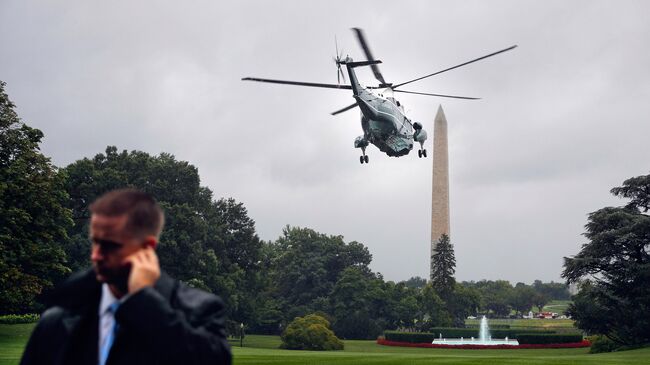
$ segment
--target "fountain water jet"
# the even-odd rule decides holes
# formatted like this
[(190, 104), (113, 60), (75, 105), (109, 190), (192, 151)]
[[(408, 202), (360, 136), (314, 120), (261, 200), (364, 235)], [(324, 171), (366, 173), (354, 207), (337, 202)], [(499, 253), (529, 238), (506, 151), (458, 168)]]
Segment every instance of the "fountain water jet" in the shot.
[(434, 339), (432, 343), (435, 344), (454, 346), (452, 345), (475, 345), (482, 346), (505, 345), (518, 346), (519, 344), (516, 339), (508, 339), (507, 337), (504, 339), (492, 339), (489, 333), (489, 327), (487, 318), (483, 316), (480, 323), (479, 334), (478, 340), (473, 337), (469, 340), (465, 340), (463, 337), (454, 339), (449, 339), (443, 338), (441, 333), (439, 339)]

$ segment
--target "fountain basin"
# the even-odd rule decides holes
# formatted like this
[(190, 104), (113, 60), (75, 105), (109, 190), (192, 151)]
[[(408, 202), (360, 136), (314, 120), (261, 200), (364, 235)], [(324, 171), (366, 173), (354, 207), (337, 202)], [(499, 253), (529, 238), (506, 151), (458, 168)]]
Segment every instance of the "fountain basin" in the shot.
[(459, 345), (467, 345), (490, 346), (502, 345), (515, 346), (519, 346), (519, 342), (515, 339), (494, 339), (483, 341), (479, 339), (469, 340), (461, 338), (453, 338), (449, 339), (443, 338), (445, 339), (434, 339), (432, 344), (439, 345), (448, 345), (452, 346)]

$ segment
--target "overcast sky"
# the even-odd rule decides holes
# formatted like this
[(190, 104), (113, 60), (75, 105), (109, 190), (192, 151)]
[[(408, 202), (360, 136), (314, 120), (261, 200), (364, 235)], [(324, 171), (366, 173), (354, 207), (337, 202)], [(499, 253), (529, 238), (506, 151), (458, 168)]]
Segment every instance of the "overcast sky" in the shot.
[[(261, 238), (274, 241), (287, 223), (362, 242), (373, 255), (372, 269), (395, 281), (429, 274), (431, 158), (419, 159), (416, 152), (401, 158), (389, 158), (373, 146), (369, 147), (370, 165), (361, 165), (352, 140), (362, 133), (358, 108), (334, 117), (329, 113), (353, 102), (351, 91), (294, 87), (240, 81), (247, 76), (336, 83), (334, 36), (345, 53), (356, 59), (364, 58), (350, 27), (362, 27), (387, 82), (402, 82), (517, 44), (517, 49), (465, 67), (408, 85), (407, 90), (482, 97), (478, 102), (397, 94), (411, 119), (421, 122), (432, 138), (434, 114), (441, 103), (448, 120), (451, 226), (459, 280), (506, 279), (511, 281), (560, 280), (562, 257), (576, 254), (585, 240), (582, 235), (588, 213), (605, 206), (624, 204), (608, 192), (629, 177), (649, 174), (650, 101), (650, 1), (303, 1), (39, 1), (9, 0), (0, 2), (0, 76), (23, 121), (45, 132), (42, 150), (58, 167), (101, 152), (109, 145), (156, 154), (167, 152), (198, 167), (202, 181), (220, 197), (232, 197), (245, 204)], [(369, 70), (358, 70), (361, 83), (376, 84)], [(433, 151), (431, 137), (424, 147)]]

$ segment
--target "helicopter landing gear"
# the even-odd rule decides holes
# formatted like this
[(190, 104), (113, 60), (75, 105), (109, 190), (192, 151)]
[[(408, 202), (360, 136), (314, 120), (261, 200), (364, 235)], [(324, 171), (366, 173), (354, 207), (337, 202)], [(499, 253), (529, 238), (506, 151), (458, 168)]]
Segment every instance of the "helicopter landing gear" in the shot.
[(369, 159), (368, 155), (365, 154), (365, 148), (362, 148), (362, 152), (363, 154), (364, 155), (360, 156), (360, 163), (362, 164), (367, 163), (365, 164), (369, 163)]
[(362, 154), (359, 159), (361, 164), (368, 163), (370, 158), (366, 155), (365, 150), (369, 143), (365, 136), (360, 136), (355, 139), (354, 143), (354, 147), (356, 148), (360, 148), (362, 150)]
[(420, 144), (420, 150), (418, 150), (418, 154), (419, 158), (425, 157), (425, 158), (427, 157), (427, 153), (426, 149), (423, 148), (423, 141), (421, 141)]

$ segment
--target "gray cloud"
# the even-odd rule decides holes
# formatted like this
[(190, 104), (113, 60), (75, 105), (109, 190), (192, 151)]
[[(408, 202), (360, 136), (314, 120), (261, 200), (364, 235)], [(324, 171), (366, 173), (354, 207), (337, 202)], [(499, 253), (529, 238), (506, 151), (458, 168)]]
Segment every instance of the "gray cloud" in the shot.
[[(587, 213), (606, 205), (622, 204), (607, 192), (628, 177), (648, 173), (650, 96), (650, 26), (644, 18), (650, 7), (643, 1), (608, 2), (604, 1), (392, 2), (312, 2), (290, 1), (195, 2), (181, 5), (173, 2), (97, 2), (75, 1), (60, 5), (36, 1), (4, 1), (0, 7), (0, 76), (24, 121), (45, 131), (43, 150), (58, 166), (103, 151), (107, 144), (154, 153), (169, 152), (198, 166), (204, 183), (219, 196), (232, 196), (246, 204), (263, 239), (276, 239), (285, 224), (305, 226), (365, 243), (373, 254), (373, 268), (394, 281), (428, 273), (430, 215), (431, 162), (412, 155), (395, 160), (370, 147), (371, 164), (360, 166), (352, 142), (361, 132), (357, 110), (333, 117), (329, 113), (352, 102), (349, 92), (240, 82), (240, 77), (253, 76), (335, 83), (334, 34), (345, 53), (357, 59), (363, 56), (349, 29), (355, 25), (364, 28), (386, 79), (402, 82), (518, 43), (514, 51), (408, 86), (413, 90), (483, 97), (475, 102), (447, 100), (408, 95), (400, 98), (412, 118), (423, 123), (431, 135), (437, 105), (442, 103), (449, 122), (452, 233), (461, 281), (504, 278), (513, 281), (558, 280), (563, 256), (575, 254), (585, 239), (581, 236)], [(359, 72), (363, 83), (374, 84), (371, 72)]]

